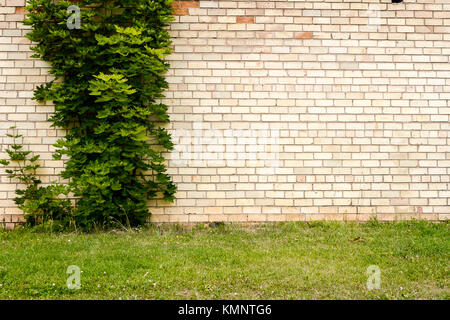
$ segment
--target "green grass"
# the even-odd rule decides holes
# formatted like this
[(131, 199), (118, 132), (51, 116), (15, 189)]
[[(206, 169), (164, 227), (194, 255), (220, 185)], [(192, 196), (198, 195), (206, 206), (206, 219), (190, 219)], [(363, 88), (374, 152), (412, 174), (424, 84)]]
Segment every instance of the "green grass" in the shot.
[[(80, 234), (47, 234), (22, 230), (10, 232), (0, 230), (0, 299), (449, 299), (449, 266), (450, 233), (448, 223), (413, 222), (352, 224), (334, 223), (286, 223), (253, 227), (229, 226), (215, 228), (197, 227), (189, 231), (179, 227), (155, 227), (139, 231)], [(82, 269), (80, 290), (69, 290), (66, 285), (68, 265), (77, 265)], [(381, 289), (369, 291), (366, 286), (367, 279), (366, 270), (372, 264), (381, 269)]]

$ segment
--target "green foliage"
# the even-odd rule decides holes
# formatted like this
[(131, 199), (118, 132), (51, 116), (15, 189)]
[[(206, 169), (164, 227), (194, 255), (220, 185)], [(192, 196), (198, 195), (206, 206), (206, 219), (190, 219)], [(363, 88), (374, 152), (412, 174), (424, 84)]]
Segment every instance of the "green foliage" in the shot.
[[(68, 158), (62, 177), (70, 180), (70, 189), (78, 199), (73, 213), (76, 224), (83, 228), (89, 229), (96, 225), (108, 226), (115, 223), (133, 226), (143, 224), (149, 215), (147, 204), (148, 199), (158, 197), (173, 202), (176, 188), (166, 170), (165, 160), (162, 153), (173, 148), (169, 134), (163, 126), (169, 119), (166, 106), (159, 101), (168, 85), (163, 76), (170, 66), (164, 59), (170, 52), (170, 37), (165, 27), (172, 19), (171, 0), (94, 0), (70, 1), (30, 0), (27, 8), (28, 14), (24, 24), (33, 27), (27, 37), (36, 43), (34, 56), (50, 63), (55, 80), (40, 86), (35, 93), (35, 99), (41, 101), (53, 101), (56, 111), (50, 120), (55, 126), (67, 129), (66, 137), (57, 141), (55, 159)], [(66, 11), (73, 3), (81, 8), (81, 28), (69, 30), (66, 23), (72, 13)]]
[[(50, 185), (45, 187), (41, 186), (41, 181), (36, 176), (36, 170), (41, 167), (38, 162), (40, 155), (31, 156), (31, 151), (23, 151), (23, 146), (17, 142), (23, 136), (15, 132), (6, 135), (14, 140), (13, 144), (5, 150), (9, 157), (9, 160), (4, 159), (0, 160), (0, 164), (8, 167), (6, 171), (8, 178), (13, 179), (26, 186), (26, 188), (16, 190), (17, 197), (14, 198), (15, 203), (25, 212), (26, 225), (33, 226), (51, 221), (57, 221), (62, 225), (66, 226), (70, 224), (72, 220), (71, 213), (71, 202), (66, 198), (57, 198), (61, 195), (67, 196), (69, 192), (68, 188), (64, 185)], [(15, 164), (12, 169), (10, 168), (11, 163)], [(15, 127), (10, 128), (15, 130)]]

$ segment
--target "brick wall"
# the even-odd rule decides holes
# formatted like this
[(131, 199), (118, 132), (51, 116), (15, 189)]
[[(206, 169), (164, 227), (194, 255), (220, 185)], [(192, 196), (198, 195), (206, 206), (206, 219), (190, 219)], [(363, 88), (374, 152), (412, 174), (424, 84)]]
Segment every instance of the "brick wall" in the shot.
[[(172, 67), (168, 75), (170, 86), (164, 102), (169, 105), (176, 151), (168, 155), (170, 171), (179, 189), (176, 202), (172, 204), (156, 201), (150, 203), (153, 222), (246, 221), (278, 221), (323, 219), (338, 220), (366, 220), (376, 214), (381, 221), (416, 217), (437, 220), (447, 219), (450, 214), (450, 149), (449, 145), (450, 55), (450, 3), (446, 0), (404, 0), (404, 4), (391, 4), (389, 0), (212, 0), (208, 1), (174, 1), (176, 19), (170, 27), (174, 42), (174, 52), (170, 58)], [(42, 156), (44, 169), (40, 172), (45, 181), (55, 180), (64, 163), (51, 160), (52, 145), (63, 132), (51, 129), (46, 120), (52, 111), (52, 105), (38, 105), (30, 99), (34, 86), (47, 80), (45, 63), (30, 58), (29, 43), (24, 37), (22, 0), (0, 0), (0, 137), (2, 144), (9, 143), (4, 134), (11, 125), (16, 125), (25, 136), (24, 144)], [(11, 200), (16, 186), (1, 172), (0, 219), (12, 223), (20, 220), (20, 212)]]

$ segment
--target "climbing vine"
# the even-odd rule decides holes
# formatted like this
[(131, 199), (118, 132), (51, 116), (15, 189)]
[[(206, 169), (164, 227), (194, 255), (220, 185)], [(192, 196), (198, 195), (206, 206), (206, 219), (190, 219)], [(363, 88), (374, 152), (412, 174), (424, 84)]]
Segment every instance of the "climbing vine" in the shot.
[(69, 192), (67, 185), (53, 183), (44, 187), (41, 180), (37, 176), (37, 171), (41, 166), (39, 163), (39, 155), (33, 155), (31, 151), (26, 151), (20, 141), (23, 137), (13, 125), (11, 133), (5, 135), (12, 140), (12, 144), (5, 149), (9, 159), (1, 159), (0, 164), (7, 166), (6, 172), (11, 180), (15, 180), (26, 187), (17, 189), (14, 201), (25, 214), (26, 226), (44, 225), (48, 223), (56, 222), (55, 227), (63, 228), (72, 225), (71, 214), (71, 203), (67, 196)]
[(39, 101), (52, 101), (56, 110), (50, 120), (53, 126), (66, 129), (67, 135), (56, 143), (55, 159), (66, 159), (65, 168), (61, 176), (69, 181), (69, 188), (77, 200), (71, 217), (79, 227), (88, 229), (97, 224), (106, 226), (118, 223), (130, 226), (143, 224), (150, 214), (147, 205), (149, 199), (160, 197), (168, 201), (173, 201), (176, 188), (167, 172), (163, 153), (173, 148), (170, 135), (164, 127), (169, 121), (167, 106), (160, 102), (168, 85), (163, 74), (170, 68), (164, 57), (170, 54), (170, 37), (166, 27), (172, 19), (171, 0), (82, 0), (76, 1), (30, 0), (26, 8), (28, 13), (24, 23), (32, 27), (27, 37), (34, 42), (35, 57), (49, 62), (54, 80), (38, 87), (34, 98)]

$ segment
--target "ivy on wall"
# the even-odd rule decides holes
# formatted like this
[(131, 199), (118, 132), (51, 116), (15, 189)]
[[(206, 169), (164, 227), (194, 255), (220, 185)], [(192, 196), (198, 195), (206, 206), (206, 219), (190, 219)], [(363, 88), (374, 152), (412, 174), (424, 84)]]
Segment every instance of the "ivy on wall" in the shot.
[(25, 24), (33, 28), (26, 36), (34, 42), (35, 57), (50, 63), (53, 80), (37, 88), (34, 98), (39, 101), (52, 101), (55, 106), (55, 113), (50, 120), (53, 126), (67, 129), (66, 137), (57, 141), (55, 159), (67, 158), (65, 170), (60, 175), (69, 180), (69, 189), (77, 197), (76, 205), (72, 213), (74, 222), (82, 228), (91, 228), (96, 224), (107, 226), (117, 223), (132, 226), (144, 223), (150, 214), (147, 205), (149, 199), (159, 197), (169, 201), (173, 201), (176, 188), (167, 172), (163, 152), (173, 149), (170, 136), (162, 124), (169, 122), (166, 106), (159, 101), (168, 85), (163, 76), (170, 66), (164, 59), (170, 52), (170, 37), (166, 27), (172, 19), (171, 0), (89, 0), (73, 1), (31, 0), (26, 8), (28, 12)]

